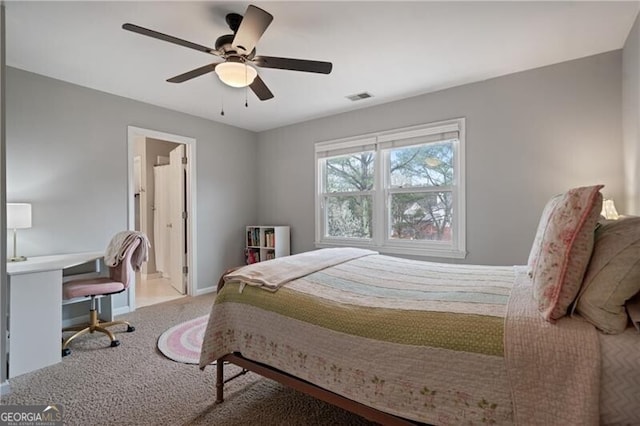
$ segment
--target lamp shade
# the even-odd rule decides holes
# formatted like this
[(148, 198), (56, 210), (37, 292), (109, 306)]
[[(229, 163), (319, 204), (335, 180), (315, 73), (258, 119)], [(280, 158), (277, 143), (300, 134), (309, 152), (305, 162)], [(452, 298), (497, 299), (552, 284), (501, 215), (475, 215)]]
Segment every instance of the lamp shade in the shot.
[(604, 199), (601, 214), (604, 217), (609, 220), (617, 220), (619, 219), (619, 215), (615, 207), (614, 201), (611, 199)]
[(27, 203), (7, 203), (7, 229), (18, 229), (31, 228), (32, 224), (32, 213), (31, 204)]
[(257, 75), (257, 71), (252, 67), (240, 62), (223, 62), (215, 66), (215, 72), (219, 77), (222, 82), (232, 87), (246, 87), (252, 83)]

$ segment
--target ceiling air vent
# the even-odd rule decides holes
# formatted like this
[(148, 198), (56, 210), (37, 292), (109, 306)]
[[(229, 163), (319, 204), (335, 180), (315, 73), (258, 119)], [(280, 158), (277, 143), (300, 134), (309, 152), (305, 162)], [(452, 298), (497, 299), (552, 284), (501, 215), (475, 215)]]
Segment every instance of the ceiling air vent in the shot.
[(373, 97), (372, 96), (372, 95), (366, 92), (356, 94), (347, 96), (347, 100), (348, 99), (352, 101), (357, 101), (369, 98)]

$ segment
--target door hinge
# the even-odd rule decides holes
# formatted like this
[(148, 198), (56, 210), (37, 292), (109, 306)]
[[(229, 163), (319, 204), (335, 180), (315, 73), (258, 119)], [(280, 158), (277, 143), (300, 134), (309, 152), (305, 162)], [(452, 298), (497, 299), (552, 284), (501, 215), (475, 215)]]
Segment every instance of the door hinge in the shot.
[(183, 266), (182, 270), (183, 274), (188, 274), (188, 266)]
[(182, 213), (182, 219), (188, 219), (188, 212), (184, 211)]
[(182, 157), (182, 164), (187, 164), (187, 157)]

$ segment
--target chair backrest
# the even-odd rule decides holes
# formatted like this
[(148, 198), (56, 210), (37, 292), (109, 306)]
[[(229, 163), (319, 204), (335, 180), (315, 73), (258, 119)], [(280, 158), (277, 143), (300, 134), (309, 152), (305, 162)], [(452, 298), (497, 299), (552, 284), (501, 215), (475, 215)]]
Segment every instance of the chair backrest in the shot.
[(124, 257), (120, 263), (114, 267), (109, 267), (110, 271), (110, 278), (114, 281), (123, 283), (125, 289), (128, 288), (135, 274), (132, 264), (132, 257), (134, 252), (141, 242), (141, 238), (137, 238), (127, 249)]

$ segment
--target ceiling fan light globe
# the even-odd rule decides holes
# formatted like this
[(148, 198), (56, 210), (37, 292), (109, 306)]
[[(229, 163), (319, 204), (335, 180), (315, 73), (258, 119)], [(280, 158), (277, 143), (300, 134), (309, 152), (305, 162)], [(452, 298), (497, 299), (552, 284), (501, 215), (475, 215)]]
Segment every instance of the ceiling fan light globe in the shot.
[(253, 82), (257, 75), (257, 71), (252, 67), (240, 62), (227, 62), (216, 65), (215, 72), (223, 83), (229, 86), (239, 88), (248, 86)]

